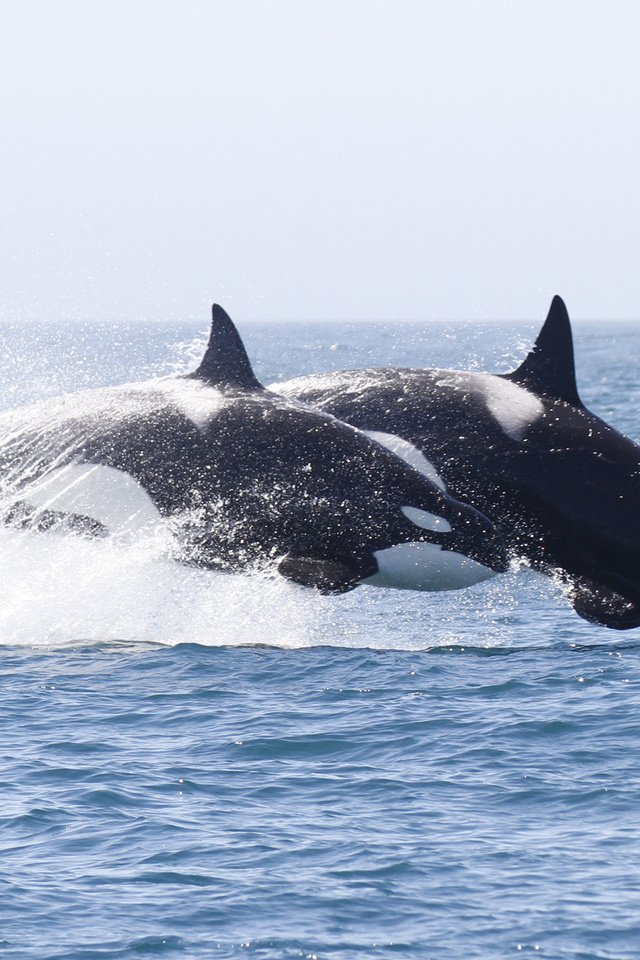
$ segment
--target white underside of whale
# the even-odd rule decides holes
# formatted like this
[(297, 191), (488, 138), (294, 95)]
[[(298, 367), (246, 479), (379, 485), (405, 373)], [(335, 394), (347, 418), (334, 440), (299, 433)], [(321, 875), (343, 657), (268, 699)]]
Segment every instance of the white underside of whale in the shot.
[(98, 522), (113, 534), (134, 533), (161, 523), (161, 516), (150, 496), (138, 481), (125, 472), (100, 464), (73, 463), (51, 471), (19, 492), (21, 501), (33, 508), (86, 517)]
[(397, 545), (374, 553), (379, 571), (362, 582), (376, 586), (436, 592), (437, 591), (462, 589), (495, 576), (494, 572), (487, 567), (461, 554), (445, 550), (437, 544), (420, 542), (413, 542)]

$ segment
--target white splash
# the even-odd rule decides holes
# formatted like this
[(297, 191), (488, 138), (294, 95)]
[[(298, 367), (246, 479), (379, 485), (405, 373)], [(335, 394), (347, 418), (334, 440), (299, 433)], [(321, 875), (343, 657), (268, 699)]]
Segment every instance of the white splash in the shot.
[(0, 645), (56, 646), (112, 642), (221, 645), (266, 644), (295, 648), (326, 641), (327, 599), (314, 591), (293, 585), (272, 572), (229, 574), (180, 565), (171, 558), (172, 543), (159, 530), (148, 530), (127, 541), (110, 537), (97, 540), (69, 534), (39, 533), (0, 526), (0, 582), (3, 586), (0, 607)]

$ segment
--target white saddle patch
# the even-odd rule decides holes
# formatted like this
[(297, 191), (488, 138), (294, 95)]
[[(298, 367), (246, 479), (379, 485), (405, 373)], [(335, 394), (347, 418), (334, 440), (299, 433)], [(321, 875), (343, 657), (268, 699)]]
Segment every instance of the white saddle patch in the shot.
[(448, 387), (467, 395), (471, 392), (480, 396), (487, 409), (507, 435), (518, 442), (522, 441), (525, 431), (544, 414), (544, 405), (540, 398), (522, 386), (494, 375), (485, 373), (460, 373), (456, 371), (448, 371), (435, 385)]
[(206, 431), (212, 421), (225, 405), (226, 399), (221, 391), (202, 381), (195, 379), (170, 377), (154, 381), (153, 388), (165, 395), (168, 400), (177, 407), (184, 416), (193, 423), (196, 428), (202, 432)]
[(490, 578), (496, 574), (489, 568), (459, 553), (444, 550), (438, 545), (421, 541), (397, 545), (374, 553), (379, 570), (362, 582), (376, 586), (434, 592), (435, 591), (461, 589)]
[(426, 477), (441, 490), (446, 492), (446, 487), (442, 479), (434, 466), (418, 448), (408, 441), (396, 435), (377, 431), (362, 431), (369, 437), (388, 449)]
[(75, 463), (56, 469), (20, 491), (20, 499), (31, 507), (84, 516), (95, 520), (101, 524), (111, 533), (129, 533), (161, 522), (160, 514), (146, 490), (130, 475), (117, 469), (102, 465)]
[(504, 380), (489, 374), (478, 374), (477, 376), (483, 389), (485, 402), (490, 413), (498, 422), (506, 434), (516, 441), (521, 441), (526, 430), (544, 414), (544, 406), (540, 398), (523, 387), (508, 380)]

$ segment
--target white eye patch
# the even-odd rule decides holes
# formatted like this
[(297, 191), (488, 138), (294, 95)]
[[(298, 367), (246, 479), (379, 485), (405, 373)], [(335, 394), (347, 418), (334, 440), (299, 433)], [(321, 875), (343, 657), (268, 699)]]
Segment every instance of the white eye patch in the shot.
[(404, 516), (417, 526), (423, 529), (435, 532), (452, 532), (452, 527), (444, 518), (439, 517), (421, 509), (407, 506), (403, 506), (401, 509)]

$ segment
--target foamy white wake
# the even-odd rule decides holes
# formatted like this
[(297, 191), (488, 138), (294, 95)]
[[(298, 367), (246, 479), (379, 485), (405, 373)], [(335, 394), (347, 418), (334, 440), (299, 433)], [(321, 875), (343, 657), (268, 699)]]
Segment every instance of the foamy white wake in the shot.
[(40, 533), (0, 526), (0, 644), (42, 646), (121, 642), (173, 644), (192, 642), (210, 646), (260, 644), (282, 647), (335, 646), (409, 650), (456, 644), (488, 647), (513, 643), (514, 626), (519, 632), (529, 618), (528, 602), (540, 603), (550, 592), (549, 580), (507, 574), (464, 591), (425, 594), (362, 587), (342, 597), (324, 597), (312, 590), (289, 583), (274, 572), (227, 574), (182, 565), (170, 558), (175, 543), (156, 529), (128, 541), (116, 538), (92, 539), (68, 533)]
[(125, 544), (112, 539), (92, 540), (72, 535), (45, 534), (0, 527), (0, 581), (3, 596), (0, 605), (0, 644), (55, 645), (80, 642), (143, 641), (170, 644), (193, 642), (212, 645), (257, 643), (298, 646), (316, 642), (314, 627), (324, 599), (312, 592), (291, 584), (274, 574), (224, 574), (181, 565), (167, 557), (167, 542), (153, 534)]

